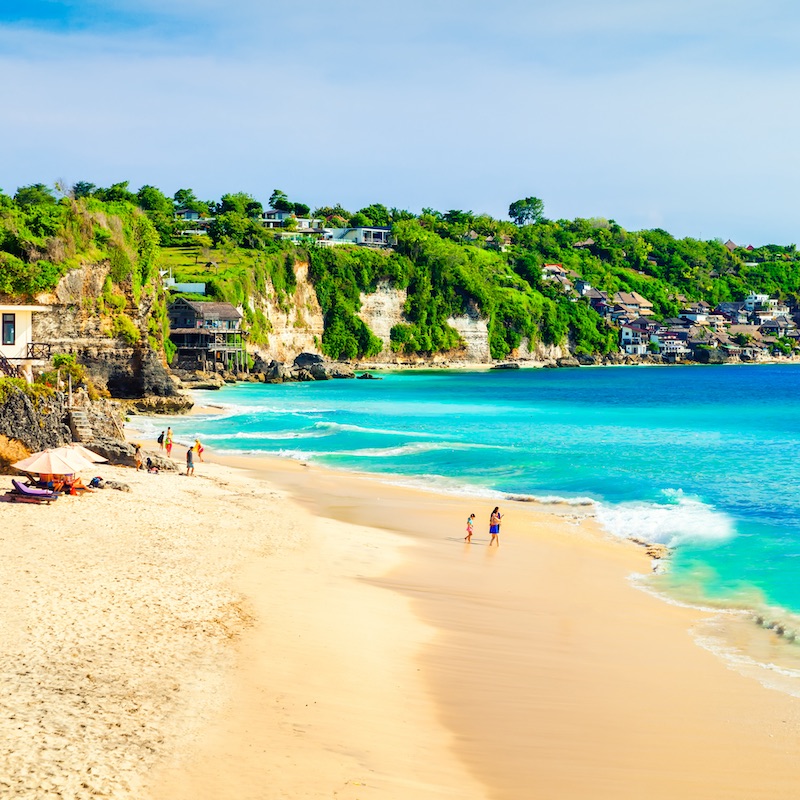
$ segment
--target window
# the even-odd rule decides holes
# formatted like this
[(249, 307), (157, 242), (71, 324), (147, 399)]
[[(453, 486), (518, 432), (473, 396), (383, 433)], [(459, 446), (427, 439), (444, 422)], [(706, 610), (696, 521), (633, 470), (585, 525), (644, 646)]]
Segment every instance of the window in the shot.
[(11, 313), (3, 313), (2, 318), (2, 345), (14, 345), (16, 337), (15, 334), (15, 314)]

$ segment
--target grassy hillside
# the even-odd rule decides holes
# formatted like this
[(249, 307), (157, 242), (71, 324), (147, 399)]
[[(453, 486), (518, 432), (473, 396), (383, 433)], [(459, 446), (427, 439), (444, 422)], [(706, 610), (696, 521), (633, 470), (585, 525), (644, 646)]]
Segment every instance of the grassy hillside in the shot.
[[(391, 225), (396, 244), (392, 252), (347, 246), (324, 248), (284, 241), (260, 225), (261, 203), (242, 193), (224, 195), (218, 203), (198, 201), (190, 190), (180, 190), (172, 201), (152, 186), (132, 194), (124, 183), (105, 189), (82, 189), (88, 196), (58, 200), (42, 184), (21, 188), (13, 198), (0, 194), (0, 293), (25, 300), (53, 288), (69, 269), (93, 262), (111, 267), (103, 292), (87, 310), (107, 318), (109, 334), (134, 342), (146, 334), (155, 348), (168, 348), (164, 294), (160, 286), (159, 269), (180, 282), (204, 282), (209, 296), (243, 307), (251, 343), (267, 344), (271, 327), (261, 308), (268, 299), (290, 313), (295, 287), (295, 263), (305, 261), (324, 315), (323, 350), (333, 358), (360, 358), (377, 352), (381, 344), (358, 317), (360, 293), (373, 291), (380, 280), (407, 291), (406, 321), (391, 330), (392, 347), (398, 352), (423, 355), (459, 349), (461, 341), (446, 319), (464, 314), (479, 315), (488, 321), (491, 353), (496, 358), (504, 358), (523, 342), (567, 345), (574, 353), (603, 354), (616, 349), (618, 334), (583, 299), (542, 278), (542, 266), (556, 262), (602, 291), (637, 291), (652, 302), (657, 319), (676, 315), (685, 299), (714, 303), (741, 299), (750, 291), (763, 292), (796, 303), (800, 297), (800, 259), (793, 245), (731, 250), (717, 240), (676, 239), (661, 229), (629, 233), (611, 219), (546, 220), (541, 202), (532, 197), (511, 206), (518, 224), (454, 209), (443, 213), (427, 208), (419, 215), (374, 204), (353, 214), (338, 206), (315, 210), (330, 226)], [(173, 218), (172, 210), (191, 206), (207, 218), (208, 236), (180, 236), (187, 224)], [(277, 202), (308, 213), (306, 205), (292, 202), (276, 191)], [(134, 324), (139, 309), (148, 307), (146, 325)]]

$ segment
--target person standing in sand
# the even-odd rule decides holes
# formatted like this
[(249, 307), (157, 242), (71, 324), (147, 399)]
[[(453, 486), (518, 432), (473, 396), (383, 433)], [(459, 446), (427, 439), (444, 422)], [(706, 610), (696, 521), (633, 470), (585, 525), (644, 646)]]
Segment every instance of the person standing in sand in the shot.
[(490, 517), (490, 539), (489, 546), (491, 546), (493, 542), (496, 542), (499, 548), (499, 540), (500, 524), (502, 516), (499, 511), (499, 507), (495, 507)]
[(474, 523), (475, 515), (473, 512), (467, 519), (466, 527), (466, 531), (467, 535), (464, 537), (465, 541), (470, 542), (474, 531)]
[(171, 427), (168, 427), (165, 438), (165, 444), (167, 456), (171, 458), (171, 453), (173, 445), (173, 437)]
[(136, 443), (135, 447), (134, 458), (137, 471), (141, 470), (143, 466), (143, 458), (141, 444)]
[(200, 461), (202, 462), (204, 461), (203, 456), (204, 447), (199, 439), (195, 439), (194, 448)]
[(186, 462), (187, 468), (186, 475), (194, 475), (194, 447), (188, 447), (186, 454)]
[(163, 431), (162, 430), (157, 440), (157, 442), (159, 445), (160, 450), (163, 450), (164, 448), (165, 432)]

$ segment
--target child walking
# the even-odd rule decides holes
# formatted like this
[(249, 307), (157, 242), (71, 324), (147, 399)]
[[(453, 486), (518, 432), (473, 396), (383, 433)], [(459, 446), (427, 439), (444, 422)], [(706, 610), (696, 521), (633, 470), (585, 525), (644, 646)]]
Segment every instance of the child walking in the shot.
[(473, 513), (467, 518), (466, 527), (466, 532), (467, 534), (464, 538), (465, 541), (470, 542), (474, 531), (474, 524), (475, 514)]

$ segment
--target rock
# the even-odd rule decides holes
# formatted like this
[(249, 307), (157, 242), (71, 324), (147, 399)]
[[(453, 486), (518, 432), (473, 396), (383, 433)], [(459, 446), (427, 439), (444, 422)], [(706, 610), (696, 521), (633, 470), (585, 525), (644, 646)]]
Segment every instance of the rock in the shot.
[(649, 558), (660, 559), (668, 558), (670, 554), (669, 548), (663, 544), (649, 544), (645, 551)]
[(491, 367), (492, 370), (516, 370), (520, 369), (519, 363), (513, 362), (505, 362), (496, 364)]
[(594, 356), (581, 354), (575, 356), (575, 358), (581, 366), (591, 366), (597, 364), (597, 360)]
[(382, 380), (382, 378), (373, 374), (368, 372), (365, 372), (357, 376), (358, 379), (363, 380)]
[[(135, 467), (136, 463), (134, 458), (135, 448), (130, 442), (104, 439), (99, 439), (85, 444), (85, 446), (89, 449), (104, 457), (113, 465)], [(159, 469), (167, 471), (177, 471), (178, 467), (174, 461), (156, 452), (142, 450), (143, 462), (146, 463), (148, 456)], [(102, 464), (97, 464), (98, 469), (102, 470)]]
[(299, 369), (308, 369), (313, 365), (319, 364), (319, 365), (323, 364), (324, 360), (323, 356), (311, 353), (300, 353), (294, 360), (293, 365)]
[(150, 396), (133, 400), (124, 401), (128, 411), (132, 413), (163, 414), (178, 414), (188, 412), (194, 405), (194, 401), (189, 397), (181, 394), (170, 397)]
[(557, 359), (556, 363), (558, 367), (563, 368), (568, 368), (581, 367), (580, 362), (576, 358), (572, 357), (565, 357)]
[(340, 362), (329, 362), (327, 366), (330, 377), (334, 379), (351, 379), (355, 378), (355, 373), (353, 368), (348, 364)]
[(310, 373), (315, 380), (330, 380), (332, 376), (331, 376), (324, 363), (312, 363), (309, 369)]
[(129, 485), (125, 483), (112, 480), (108, 481), (104, 481), (104, 488), (110, 488), (115, 489), (126, 492), (131, 492), (131, 489)]
[(23, 390), (15, 386), (8, 386), (5, 399), (0, 406), (0, 434), (11, 440), (18, 440), (29, 452), (37, 452), (48, 448), (61, 446), (73, 441), (67, 422), (66, 396), (59, 391), (50, 396), (29, 397)]

